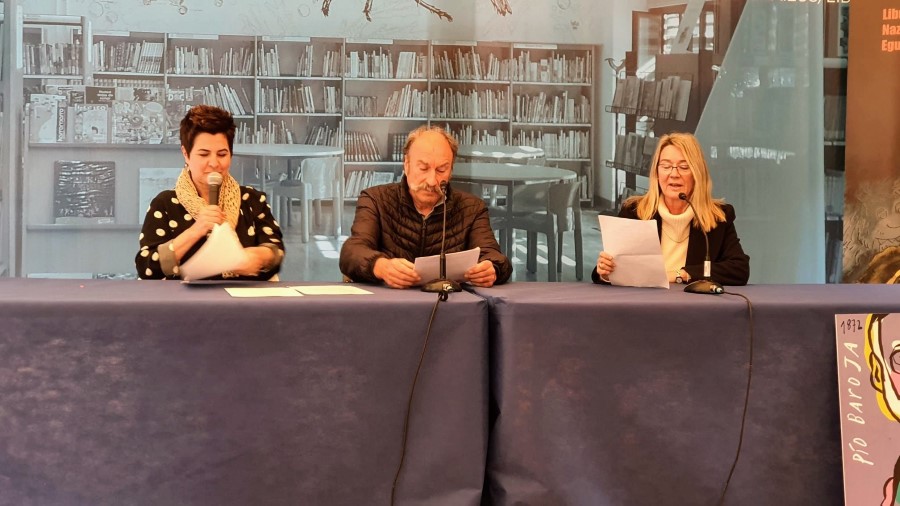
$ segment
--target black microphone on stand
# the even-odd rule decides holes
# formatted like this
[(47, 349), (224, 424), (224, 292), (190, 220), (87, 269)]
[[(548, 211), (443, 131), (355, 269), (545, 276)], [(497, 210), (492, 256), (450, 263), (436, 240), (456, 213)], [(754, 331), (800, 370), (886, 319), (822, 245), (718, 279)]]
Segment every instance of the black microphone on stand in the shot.
[[(703, 279), (694, 281), (685, 286), (684, 291), (689, 293), (712, 294), (720, 294), (724, 292), (723, 286), (717, 282), (711, 279), (711, 262), (709, 254), (709, 246), (707, 232), (701, 228), (705, 241), (705, 255)], [(685, 193), (679, 193), (679, 199), (685, 201), (692, 210), (695, 216), (697, 216), (690, 201)]]
[(208, 195), (208, 203), (211, 205), (218, 205), (219, 201), (219, 194), (223, 179), (220, 173), (212, 172), (207, 175)]
[(451, 292), (458, 292), (462, 290), (458, 282), (446, 278), (446, 266), (445, 243), (447, 210), (447, 195), (448, 181), (442, 181), (439, 186), (439, 190), (443, 198), (443, 218), (441, 244), (439, 262), (439, 278), (428, 282), (422, 287), (422, 291), (441, 294), (441, 300), (447, 300), (447, 295)]

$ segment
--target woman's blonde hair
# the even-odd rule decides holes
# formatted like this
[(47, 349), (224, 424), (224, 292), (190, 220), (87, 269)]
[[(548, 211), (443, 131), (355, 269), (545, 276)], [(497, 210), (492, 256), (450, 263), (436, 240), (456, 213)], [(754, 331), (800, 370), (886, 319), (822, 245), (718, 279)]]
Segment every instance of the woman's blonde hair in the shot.
[(725, 214), (722, 208), (723, 199), (713, 199), (712, 194), (712, 183), (701, 147), (695, 136), (689, 133), (682, 133), (676, 132), (661, 136), (651, 162), (649, 188), (646, 194), (629, 198), (623, 205), (636, 205), (637, 216), (644, 221), (650, 219), (656, 214), (661, 196), (661, 191), (659, 186), (658, 167), (660, 155), (663, 149), (669, 146), (674, 146), (681, 150), (687, 162), (694, 180), (693, 191), (688, 197), (695, 213), (693, 224), (706, 232), (715, 227), (716, 223), (725, 221)]

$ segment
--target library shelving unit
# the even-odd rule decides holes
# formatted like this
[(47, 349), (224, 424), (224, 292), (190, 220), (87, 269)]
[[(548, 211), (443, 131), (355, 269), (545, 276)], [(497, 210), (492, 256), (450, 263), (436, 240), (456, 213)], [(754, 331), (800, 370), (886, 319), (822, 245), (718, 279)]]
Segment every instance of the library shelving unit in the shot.
[[(584, 183), (582, 201), (592, 201), (595, 161), (596, 46), (473, 41), (452, 41), (136, 32), (91, 33), (90, 22), (78, 17), (30, 16), (15, 41), (34, 55), (26, 71), (18, 71), (24, 98), (9, 103), (26, 115), (21, 173), (23, 177), (22, 222), (20, 275), (47, 273), (121, 273), (134, 271), (131, 262), (143, 213), (142, 194), (167, 181), (183, 164), (178, 144), (178, 123), (190, 106), (205, 102), (231, 110), (238, 124), (235, 143), (312, 144), (342, 146), (346, 197), (350, 202), (366, 186), (395, 180), (402, 174), (402, 148), (407, 132), (422, 124), (440, 125), (455, 133), (463, 143), (536, 146), (547, 152), (547, 164), (576, 170)], [(103, 212), (68, 218), (59, 195), (80, 188), (106, 194)], [(249, 170), (236, 158), (235, 173), (247, 184), (259, 184), (267, 171)], [(50, 51), (63, 51), (79, 64), (63, 69), (46, 66), (52, 60)], [(65, 255), (65, 250), (101, 248), (106, 255)]]
[(507, 43), (467, 41), (433, 41), (431, 47), (431, 74), (430, 82), (432, 98), (431, 121), (454, 133), (462, 144), (507, 145), (510, 141), (510, 77), (509, 72), (511, 46)]
[(591, 47), (556, 44), (513, 44), (510, 66), (511, 92), (511, 144), (543, 148), (548, 163), (573, 170), (579, 175), (581, 201), (592, 202), (594, 177), (591, 153), (595, 151), (592, 147), (594, 116), (594, 53)]
[[(361, 39), (346, 39), (344, 53), (344, 159), (347, 182), (344, 194), (352, 200), (372, 178), (393, 180), (401, 173), (402, 161), (400, 139), (417, 126), (427, 122), (429, 118), (429, 96), (427, 66), (428, 60), (428, 41), (420, 40)], [(373, 172), (382, 172), (377, 177)]]

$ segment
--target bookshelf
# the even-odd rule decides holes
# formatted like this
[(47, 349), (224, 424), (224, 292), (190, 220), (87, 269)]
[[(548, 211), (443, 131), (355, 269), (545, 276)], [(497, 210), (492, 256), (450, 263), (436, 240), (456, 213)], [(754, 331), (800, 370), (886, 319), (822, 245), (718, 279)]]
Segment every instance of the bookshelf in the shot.
[(623, 200), (631, 195), (645, 191), (644, 184), (650, 171), (650, 164), (660, 136), (673, 131), (694, 132), (716, 77), (711, 69), (722, 64), (730, 42), (730, 36), (743, 8), (743, 3), (713, 6), (709, 1), (704, 7), (686, 48), (679, 52), (675, 51), (677, 32), (684, 10), (683, 4), (652, 8), (645, 12), (632, 12), (632, 46), (618, 66), (610, 62), (616, 73), (616, 86), (611, 100), (604, 108), (605, 112), (613, 114), (616, 133), (612, 160), (605, 160), (605, 166), (612, 169), (615, 188), (612, 212), (617, 212)]
[[(583, 182), (582, 202), (589, 204), (593, 201), (595, 161), (596, 46), (568, 44), (523, 44), (499, 41), (447, 41), (190, 34), (112, 31), (93, 33), (87, 20), (68, 17), (64, 22), (39, 16), (15, 43), (37, 47), (49, 40), (62, 40), (70, 52), (78, 50), (82, 65), (66, 70), (67, 74), (21, 74), (26, 100), (21, 105), (27, 117), (22, 173), (29, 173), (23, 188), (23, 253), (37, 258), (21, 268), (23, 275), (53, 268), (43, 253), (54, 237), (67, 243), (95, 235), (105, 249), (118, 248), (130, 262), (134, 231), (140, 224), (143, 210), (129, 209), (140, 186), (138, 169), (181, 167), (177, 124), (191, 105), (213, 103), (231, 111), (238, 125), (235, 143), (332, 145), (344, 148), (343, 167), (347, 200), (352, 201), (364, 187), (398, 179), (402, 172), (402, 147), (408, 132), (425, 123), (448, 128), (465, 144), (526, 145), (542, 148), (547, 154), (547, 164), (575, 170)], [(78, 159), (115, 162), (115, 219), (108, 223), (59, 224), (47, 211), (52, 201), (54, 161)], [(42, 101), (43, 116), (58, 118), (49, 133), (39, 138), (41, 118), (30, 96)], [(261, 182), (236, 159), (235, 172), (248, 176), (248, 185)], [(59, 268), (75, 272), (91, 271), (94, 267), (78, 268), (63, 261)]]
[(432, 41), (432, 105), (431, 122), (443, 126), (456, 134), (461, 143), (489, 145), (522, 145), (540, 148), (546, 152), (546, 164), (574, 170), (582, 183), (580, 199), (585, 203), (593, 203), (594, 175), (595, 166), (593, 162), (595, 111), (595, 47), (586, 45)]
[(396, 140), (411, 130), (429, 120), (431, 96), (428, 79), (428, 40), (376, 39), (346, 39), (344, 51), (344, 133), (346, 194), (351, 200), (375, 178), (381, 182), (389, 173), (394, 181), (402, 171), (402, 147)]

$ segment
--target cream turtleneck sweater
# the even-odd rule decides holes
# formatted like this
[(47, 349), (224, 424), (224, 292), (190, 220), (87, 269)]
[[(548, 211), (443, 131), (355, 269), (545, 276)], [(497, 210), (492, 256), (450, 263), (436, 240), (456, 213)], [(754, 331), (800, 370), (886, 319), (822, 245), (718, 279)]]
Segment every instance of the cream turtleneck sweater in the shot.
[(694, 215), (690, 207), (680, 214), (671, 214), (665, 203), (661, 198), (658, 205), (658, 212), (662, 220), (660, 243), (669, 282), (673, 283), (679, 270), (685, 265), (690, 228)]

